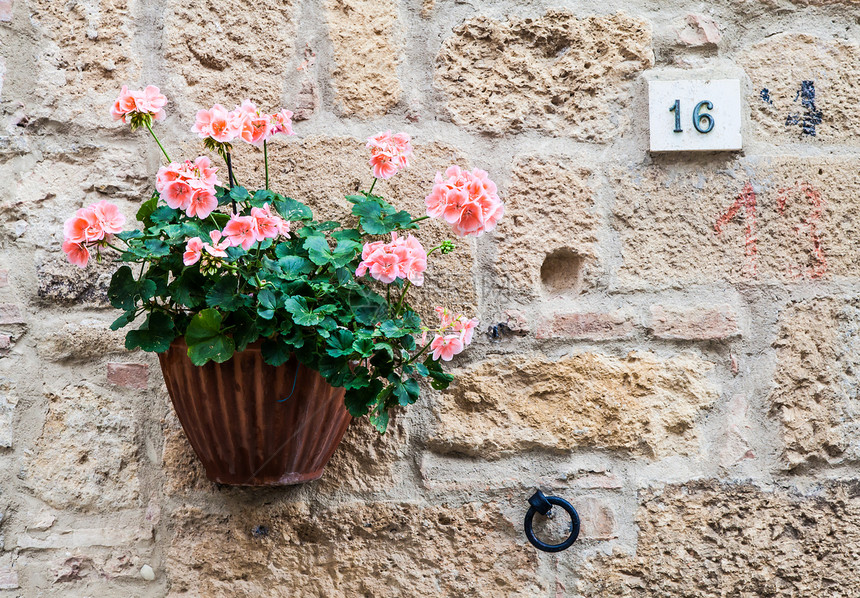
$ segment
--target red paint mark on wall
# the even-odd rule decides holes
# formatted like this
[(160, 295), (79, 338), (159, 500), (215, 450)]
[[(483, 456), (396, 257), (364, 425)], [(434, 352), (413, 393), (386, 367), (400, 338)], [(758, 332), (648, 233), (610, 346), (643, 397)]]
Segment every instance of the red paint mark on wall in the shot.
[(795, 229), (798, 235), (802, 234), (805, 227), (811, 247), (811, 251), (815, 264), (812, 268), (808, 268), (803, 272), (796, 274), (800, 276), (805, 274), (812, 279), (822, 278), (827, 271), (827, 259), (823, 248), (819, 226), (824, 209), (824, 201), (819, 191), (807, 182), (797, 182), (794, 186), (780, 189), (778, 193), (778, 207), (780, 215), (784, 215), (787, 202), (793, 192), (800, 192), (806, 200), (810, 201), (811, 209), (807, 215)]
[(744, 242), (746, 259), (743, 272), (751, 276), (757, 276), (757, 258), (758, 254), (757, 243), (757, 223), (756, 218), (757, 198), (751, 182), (747, 182), (733, 203), (724, 213), (720, 215), (715, 224), (715, 232), (719, 235), (725, 225), (729, 222), (744, 208), (745, 229)]

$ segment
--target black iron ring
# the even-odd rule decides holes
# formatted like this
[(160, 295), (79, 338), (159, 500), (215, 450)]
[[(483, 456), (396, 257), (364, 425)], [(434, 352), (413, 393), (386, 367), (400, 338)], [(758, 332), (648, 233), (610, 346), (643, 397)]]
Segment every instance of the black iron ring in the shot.
[[(529, 501), (531, 505), (525, 516), (524, 525), (526, 536), (530, 543), (541, 551), (548, 552), (560, 552), (570, 547), (576, 540), (579, 534), (581, 524), (579, 515), (571, 504), (565, 500), (561, 498), (553, 496), (546, 497), (538, 491)], [(558, 506), (568, 513), (571, 519), (571, 532), (568, 538), (563, 542), (559, 544), (548, 544), (541, 541), (535, 536), (533, 529), (533, 519), (535, 514), (539, 512), (545, 514), (549, 512), (549, 509), (543, 509), (536, 507), (536, 503), (540, 503), (554, 505)]]

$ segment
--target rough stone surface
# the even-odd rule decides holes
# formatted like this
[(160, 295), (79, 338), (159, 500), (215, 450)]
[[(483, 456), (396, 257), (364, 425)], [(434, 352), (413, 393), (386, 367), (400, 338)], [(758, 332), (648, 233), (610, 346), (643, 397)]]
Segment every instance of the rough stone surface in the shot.
[(449, 113), (455, 123), (476, 130), (499, 134), (536, 129), (555, 135), (563, 135), (586, 141), (604, 142), (628, 127), (631, 82), (639, 73), (653, 64), (650, 27), (646, 21), (624, 14), (578, 18), (568, 11), (551, 10), (539, 18), (510, 18), (506, 23), (482, 16), (471, 19), (454, 29), (454, 34), (444, 42), (437, 58), (435, 84), (446, 96)]
[(110, 327), (112, 320), (86, 317), (79, 320), (74, 320), (64, 323), (55, 321), (46, 332), (45, 336), (41, 338), (37, 348), (38, 354), (41, 358), (52, 361), (86, 362), (96, 360), (111, 354), (127, 354), (124, 343), (125, 335), (125, 330), (111, 331)]
[(14, 438), (14, 411), (19, 399), (14, 392), (14, 386), (8, 379), (0, 378), (0, 450), (12, 447)]
[(741, 331), (738, 324), (738, 318), (731, 306), (724, 304), (715, 306), (679, 307), (659, 305), (652, 305), (650, 309), (650, 319), (647, 327), (655, 337), (665, 339), (696, 340), (713, 340), (724, 339), (740, 335)]
[[(651, 166), (635, 172), (621, 169), (611, 177), (616, 194), (614, 221), (621, 240), (623, 264), (618, 272), (622, 286), (665, 285), (669, 283), (799, 281), (857, 276), (860, 257), (856, 244), (849, 241), (859, 235), (855, 214), (860, 188), (860, 177), (854, 160), (834, 158), (807, 159), (776, 157), (721, 163), (720, 170), (704, 173), (697, 165)], [(754, 209), (748, 207), (753, 199)]]
[(107, 370), (106, 375), (108, 382), (126, 388), (144, 389), (148, 387), (148, 365), (139, 363), (114, 363), (112, 362), (107, 364)]
[(739, 60), (752, 81), (752, 92), (748, 99), (758, 133), (774, 143), (805, 141), (821, 143), (847, 143), (856, 145), (860, 126), (853, 117), (852, 100), (860, 94), (860, 83), (853, 75), (854, 67), (860, 59), (860, 46), (855, 39), (823, 38), (806, 33), (780, 33), (751, 46)]
[[(231, 513), (207, 514), (191, 506), (176, 512), (174, 540), (168, 552), (167, 572), (171, 585), (171, 596), (274, 597), (283, 595), (284, 588), (301, 588), (304, 594), (332, 597), (367, 596), (485, 596), (489, 594), (527, 597), (546, 594), (549, 585), (536, 579), (537, 559), (534, 552), (522, 549), (519, 529), (504, 519), (495, 504), (426, 506), (404, 503), (347, 503), (335, 509), (318, 509), (306, 503), (248, 507)], [(479, 536), (469, 532), (480, 528)]]
[(333, 47), (335, 65), (332, 74), (337, 102), (344, 114), (366, 117), (381, 116), (399, 102), (402, 89), (397, 73), (401, 44), (400, 39), (402, 26), (397, 21), (398, 1), (358, 0), (326, 0), (325, 9), (330, 39)]
[(21, 474), (22, 483), (35, 495), (55, 508), (88, 511), (136, 506), (139, 497), (138, 464), (138, 449), (135, 442), (135, 423), (121, 403), (85, 387), (68, 387), (57, 393), (48, 395), (49, 406), (41, 432)]
[(43, 260), (37, 267), (38, 286), (38, 295), (45, 303), (56, 304), (88, 304), (96, 306), (108, 306), (107, 292), (114, 269), (111, 263), (94, 264), (92, 268), (82, 269), (69, 263), (64, 257), (53, 256)]
[(860, 448), (857, 441), (860, 436), (857, 372), (860, 367), (860, 302), (854, 300), (816, 299), (789, 304), (780, 312), (780, 332), (774, 343), (777, 353), (777, 367), (774, 381), (776, 386), (770, 394), (769, 401), (772, 413), (780, 420), (784, 463), (791, 468), (806, 464), (835, 463), (860, 460)]
[(229, 4), (210, 0), (189, 5), (175, 0), (169, 0), (164, 10), (163, 42), (165, 59), (171, 64), (171, 92), (179, 98), (174, 106), (191, 124), (196, 111), (219, 103), (230, 109), (250, 97), (265, 111), (274, 111), (280, 107), (292, 59), (295, 53), (295, 3), (290, 0), (278, 0), (261, 4), (243, 0)]
[(559, 157), (526, 156), (517, 159), (513, 167), (513, 177), (509, 188), (503, 192), (506, 212), (493, 235), (496, 240), (496, 262), (497, 280), (505, 285), (500, 289), (501, 294), (531, 298), (543, 296), (576, 295), (591, 287), (600, 268), (594, 250), (600, 221), (595, 213), (593, 192), (589, 185), (589, 171)]
[(703, 15), (695, 14), (688, 14), (682, 19), (676, 22), (675, 30), (678, 42), (683, 45), (691, 47), (716, 47), (722, 37), (717, 23), (711, 18)]
[(610, 556), (597, 556), (581, 569), (576, 589), (582, 595), (602, 598), (660, 596), (668, 598), (692, 596), (710, 597), (737, 596), (829, 596), (836, 598), (857, 597), (856, 562), (860, 555), (857, 547), (860, 540), (860, 486), (856, 480), (829, 482), (807, 492), (781, 489), (770, 490), (748, 483), (724, 483), (709, 480), (642, 492), (636, 520), (640, 530), (635, 556), (617, 552)]
[(602, 354), (582, 353), (557, 360), (538, 354), (492, 359), (461, 372), (452, 389), (440, 397), (436, 406), (438, 424), (430, 443), (434, 450), (490, 458), (525, 450), (541, 449), (563, 451), (584, 447), (622, 450), (630, 454), (660, 457), (675, 454), (695, 454), (698, 450), (697, 418), (718, 398), (718, 390), (708, 376), (714, 365), (688, 353), (663, 360), (650, 353), (632, 353), (622, 359)]

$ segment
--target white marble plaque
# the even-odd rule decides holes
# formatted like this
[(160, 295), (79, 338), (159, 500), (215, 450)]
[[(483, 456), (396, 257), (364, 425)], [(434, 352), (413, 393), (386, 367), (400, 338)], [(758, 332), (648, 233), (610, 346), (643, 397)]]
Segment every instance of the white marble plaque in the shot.
[(742, 146), (742, 126), (740, 81), (736, 79), (701, 80), (649, 81), (649, 104), (650, 150), (654, 152), (703, 151), (723, 151), (740, 150)]

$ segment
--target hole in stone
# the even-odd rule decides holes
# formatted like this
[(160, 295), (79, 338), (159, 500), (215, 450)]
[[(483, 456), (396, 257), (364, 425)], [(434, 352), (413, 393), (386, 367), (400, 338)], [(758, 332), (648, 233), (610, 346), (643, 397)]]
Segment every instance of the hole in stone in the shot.
[(576, 293), (580, 289), (584, 257), (567, 248), (563, 248), (555, 251), (546, 256), (541, 268), (541, 280), (545, 291), (550, 294)]

